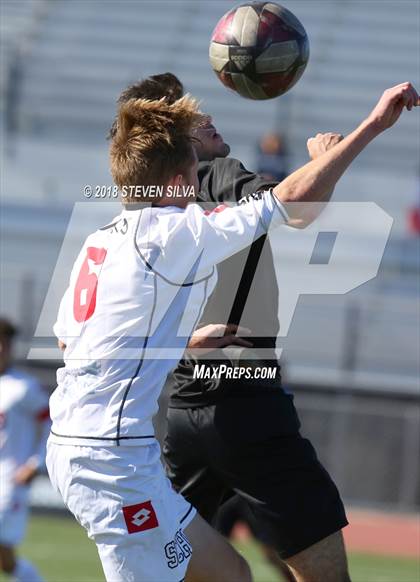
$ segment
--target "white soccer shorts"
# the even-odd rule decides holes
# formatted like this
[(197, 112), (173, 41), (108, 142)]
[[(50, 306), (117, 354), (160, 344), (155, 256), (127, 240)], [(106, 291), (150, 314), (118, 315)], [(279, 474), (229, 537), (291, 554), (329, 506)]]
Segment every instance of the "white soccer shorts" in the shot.
[(61, 494), (66, 505), (96, 544), (107, 582), (181, 582), (185, 576), (192, 549), (184, 530), (196, 514), (196, 510), (180, 495), (174, 491), (166, 476), (160, 460), (160, 448), (157, 442), (146, 446), (95, 447), (57, 444), (49, 442), (47, 448), (47, 468), (53, 485)]

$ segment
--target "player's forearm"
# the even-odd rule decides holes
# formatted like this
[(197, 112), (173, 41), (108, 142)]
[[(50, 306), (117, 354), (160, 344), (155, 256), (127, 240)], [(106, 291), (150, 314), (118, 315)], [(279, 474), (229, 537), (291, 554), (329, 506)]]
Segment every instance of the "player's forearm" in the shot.
[(274, 188), (273, 193), (285, 207), (290, 217), (290, 224), (296, 226), (303, 226), (311, 221), (318, 212), (314, 212), (310, 204), (295, 204), (295, 203), (328, 202), (338, 181), (348, 167), (361, 151), (378, 135), (378, 131), (368, 122), (363, 122), (357, 129), (323, 155), (300, 168)]

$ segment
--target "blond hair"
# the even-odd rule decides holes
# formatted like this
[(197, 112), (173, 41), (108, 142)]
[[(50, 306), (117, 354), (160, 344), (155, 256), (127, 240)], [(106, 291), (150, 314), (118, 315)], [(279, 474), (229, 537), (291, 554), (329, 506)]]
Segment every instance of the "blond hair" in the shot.
[[(153, 185), (165, 186), (170, 178), (178, 174), (183, 174), (193, 161), (192, 141), (191, 134), (194, 129), (204, 123), (206, 118), (199, 110), (197, 101), (187, 95), (171, 104), (164, 98), (158, 100), (132, 99), (120, 104), (117, 117), (116, 130), (110, 145), (110, 168), (115, 183), (120, 189), (124, 187)], [(126, 198), (124, 202), (131, 202), (130, 198)]]

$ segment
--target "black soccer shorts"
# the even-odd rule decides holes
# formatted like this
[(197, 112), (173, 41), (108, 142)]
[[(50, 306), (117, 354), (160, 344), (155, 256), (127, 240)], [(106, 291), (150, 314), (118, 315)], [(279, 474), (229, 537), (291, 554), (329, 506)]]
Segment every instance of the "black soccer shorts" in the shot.
[(334, 482), (319, 461), (310, 441), (302, 437), (299, 431), (300, 425), (291, 396), (282, 391), (275, 393), (225, 398), (215, 405), (198, 408), (169, 408), (167, 434), (163, 448), (168, 474), (174, 486), (199, 512), (208, 522), (213, 523), (219, 506), (233, 494), (239, 494), (245, 501), (255, 519), (259, 539), (275, 547), (283, 559), (290, 557), (348, 525), (343, 504)]

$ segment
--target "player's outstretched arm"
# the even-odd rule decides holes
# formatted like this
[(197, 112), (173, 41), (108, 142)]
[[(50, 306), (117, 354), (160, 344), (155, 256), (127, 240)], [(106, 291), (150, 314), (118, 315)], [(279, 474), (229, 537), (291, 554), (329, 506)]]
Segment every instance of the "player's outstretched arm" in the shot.
[(303, 227), (314, 219), (319, 212), (319, 204), (317, 210), (311, 209), (311, 204), (294, 204), (292, 203), (322, 202), (327, 201), (331, 192), (342, 175), (359, 153), (374, 139), (397, 121), (405, 106), (409, 111), (420, 104), (419, 94), (410, 83), (403, 83), (385, 91), (370, 115), (361, 123), (357, 129), (320, 157), (310, 162), (296, 171), (275, 187), (273, 191), (275, 195), (284, 205), (290, 217), (290, 226)]

